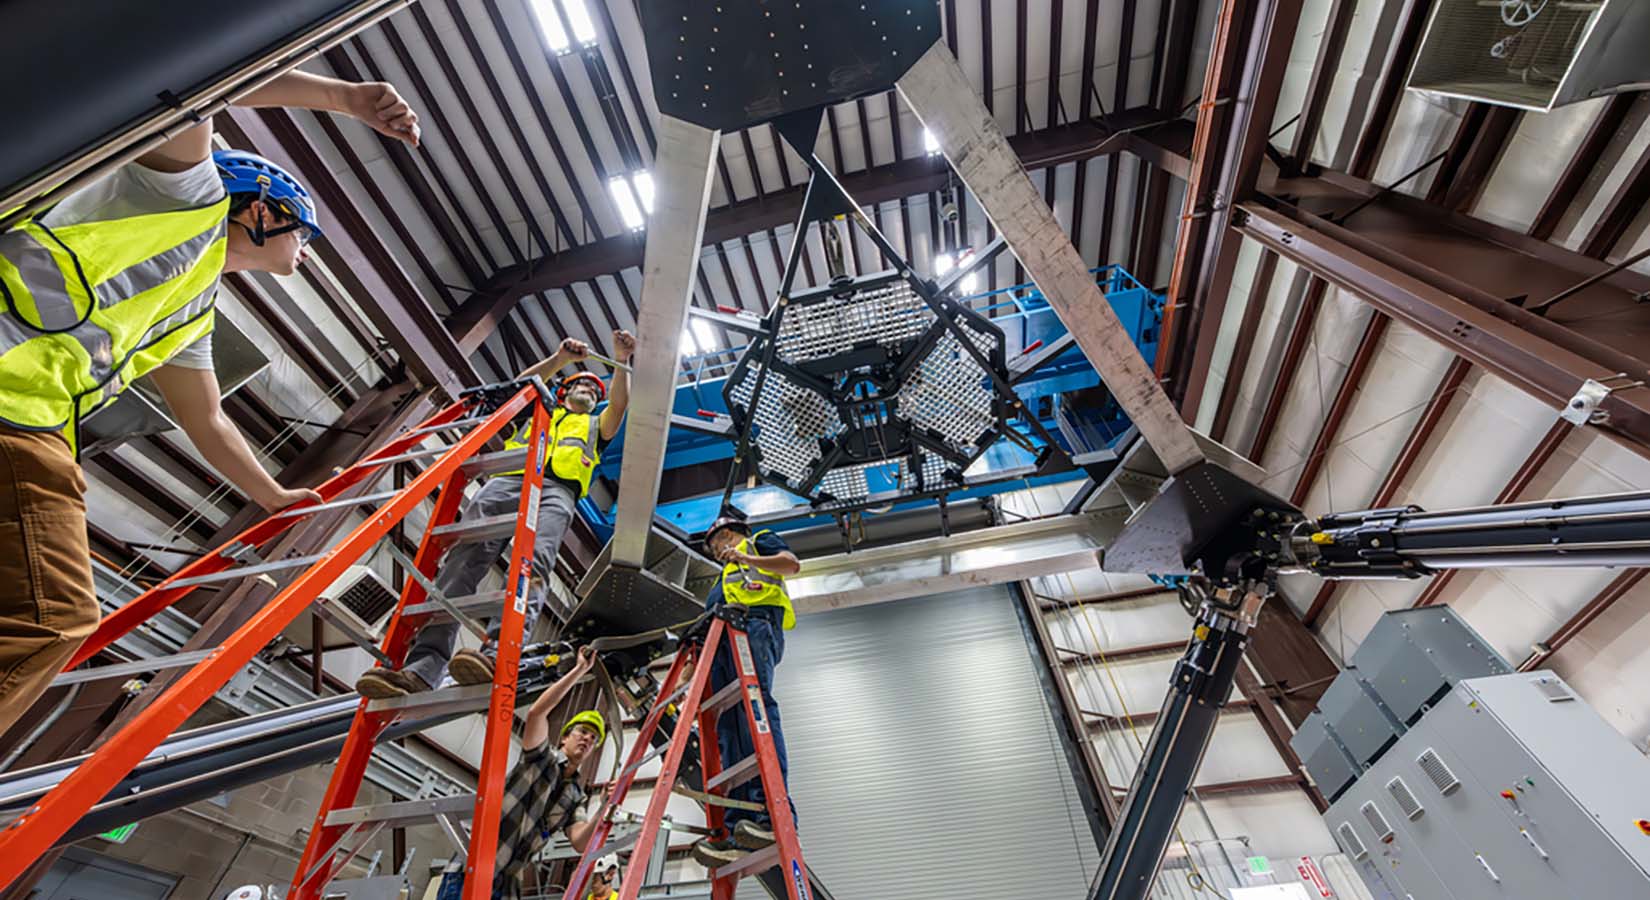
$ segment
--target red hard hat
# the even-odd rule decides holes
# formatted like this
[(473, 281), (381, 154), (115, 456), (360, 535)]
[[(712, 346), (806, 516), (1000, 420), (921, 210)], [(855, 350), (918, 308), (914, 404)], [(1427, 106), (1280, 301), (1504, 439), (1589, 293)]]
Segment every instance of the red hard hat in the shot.
[(581, 381), (588, 381), (592, 384), (598, 395), (598, 402), (606, 400), (607, 392), (606, 385), (600, 377), (588, 372), (580, 372), (562, 379), (558, 384), (556, 390), (556, 401), (560, 403), (564, 402), (566, 395), (574, 385)]

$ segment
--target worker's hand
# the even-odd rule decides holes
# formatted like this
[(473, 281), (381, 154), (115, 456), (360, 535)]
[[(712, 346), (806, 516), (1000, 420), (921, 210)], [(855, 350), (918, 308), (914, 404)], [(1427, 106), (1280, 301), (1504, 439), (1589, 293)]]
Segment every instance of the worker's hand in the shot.
[(421, 133), (417, 114), (393, 86), (385, 82), (366, 82), (352, 85), (347, 98), (346, 112), (386, 136), (402, 141), (412, 147), (418, 147)]
[(739, 551), (736, 546), (728, 546), (717, 555), (720, 562), (748, 566), (752, 564), (752, 558), (748, 555)]
[(630, 332), (623, 330), (615, 330), (612, 334), (615, 360), (622, 362), (627, 362), (631, 359), (636, 347), (636, 338)]
[(301, 502), (310, 501), (318, 503), (322, 500), (320, 493), (310, 489), (298, 488), (296, 489), (283, 489), (264, 497), (255, 498), (257, 503), (269, 512), (276, 512)]
[(596, 655), (594, 649), (587, 645), (578, 649), (574, 663), (573, 670), (581, 675), (590, 671), (596, 660)]
[(585, 360), (591, 351), (589, 346), (586, 342), (573, 338), (566, 338), (561, 342), (558, 352), (565, 357), (569, 363)]

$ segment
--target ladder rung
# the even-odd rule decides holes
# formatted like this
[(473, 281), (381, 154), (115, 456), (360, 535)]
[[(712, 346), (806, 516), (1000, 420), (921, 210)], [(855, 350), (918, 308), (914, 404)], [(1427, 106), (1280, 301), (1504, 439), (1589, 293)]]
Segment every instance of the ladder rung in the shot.
[(394, 456), (382, 458), (371, 458), (363, 461), (357, 466), (371, 466), (375, 467), (412, 461), (442, 455), (454, 448), (451, 444), (433, 448), (422, 448)]
[(494, 475), (504, 472), (523, 469), (525, 465), (526, 449), (523, 447), (477, 455), (462, 465), (461, 469), (466, 476), (473, 478), (485, 475)]
[(707, 881), (687, 882), (643, 885), (639, 897), (645, 900), (662, 900), (667, 897), (671, 900), (709, 900), (712, 896), (712, 883)]
[(272, 514), (269, 518), (276, 519), (306, 516), (325, 510), (370, 504), (396, 497), (401, 491), (389, 490), (355, 497), (337, 499), (313, 506), (288, 509)]
[(446, 797), (404, 801), (334, 810), (328, 814), (325, 824), (330, 827), (370, 823), (385, 823), (393, 827), (399, 827), (436, 821), (439, 816), (472, 813), (477, 799), (473, 793)]
[[(448, 599), (448, 603), (463, 612), (497, 612), (509, 595), (500, 589)], [(412, 605), (403, 610), (403, 616), (428, 615), (443, 616), (447, 614), (447, 608), (435, 601), (428, 601)]]
[(78, 669), (60, 674), (53, 679), (49, 686), (54, 687), (76, 683), (115, 678), (192, 665), (204, 660), (216, 652), (216, 648), (142, 659), (99, 667)]
[(730, 788), (743, 783), (756, 775), (758, 771), (758, 759), (754, 754), (744, 758), (730, 767), (726, 768), (708, 781), (703, 789), (707, 792), (712, 793), (725, 786)]
[(413, 436), (455, 429), (465, 429), (486, 421), (491, 418), (489, 414), (483, 416), (473, 417), (454, 420), (441, 425), (427, 426), (403, 433), (401, 437)]
[(438, 527), (431, 532), (432, 536), (451, 540), (456, 543), (481, 541), (511, 535), (515, 532), (517, 521), (516, 514), (509, 513), (499, 515), (479, 518)]
[(779, 848), (777, 843), (759, 851), (753, 852), (730, 864), (712, 869), (717, 878), (730, 877), (744, 877), (758, 873), (776, 864), (779, 859)]
[(742, 691), (742, 684), (737, 679), (730, 682), (712, 696), (702, 707), (702, 711), (717, 714), (733, 706), (737, 703)]
[(454, 712), (472, 712), (486, 709), (490, 701), (493, 686), (488, 684), (458, 686), (409, 694), (402, 696), (369, 701), (367, 711), (371, 713), (395, 712), (400, 713), (415, 713), (422, 717), (441, 715)]
[(233, 568), (210, 574), (185, 578), (170, 583), (166, 587), (173, 588), (230, 581), (271, 572), (303, 567), (307, 567), (325, 558), (327, 554), (319, 554), (263, 563), (250, 566)]

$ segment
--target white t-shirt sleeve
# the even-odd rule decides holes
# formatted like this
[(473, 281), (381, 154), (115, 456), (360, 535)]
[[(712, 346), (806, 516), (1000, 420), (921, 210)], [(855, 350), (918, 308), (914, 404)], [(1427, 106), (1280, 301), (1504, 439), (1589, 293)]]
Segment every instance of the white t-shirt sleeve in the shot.
[[(183, 171), (175, 173), (161, 172), (135, 162), (129, 163), (65, 198), (45, 216), (46, 225), (54, 227), (93, 221), (103, 221), (197, 207), (217, 202), (224, 196), (224, 187), (214, 162), (209, 158)], [(209, 334), (179, 351), (167, 363), (192, 369), (213, 369), (212, 342)]]

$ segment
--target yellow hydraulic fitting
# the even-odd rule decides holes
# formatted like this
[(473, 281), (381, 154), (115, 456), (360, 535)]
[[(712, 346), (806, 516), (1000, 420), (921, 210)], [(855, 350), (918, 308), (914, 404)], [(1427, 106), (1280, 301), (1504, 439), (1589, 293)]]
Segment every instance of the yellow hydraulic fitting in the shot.
[(1333, 536), (1324, 532), (1317, 532), (1311, 535), (1311, 541), (1315, 544), (1320, 545), (1332, 545), (1336, 542)]

